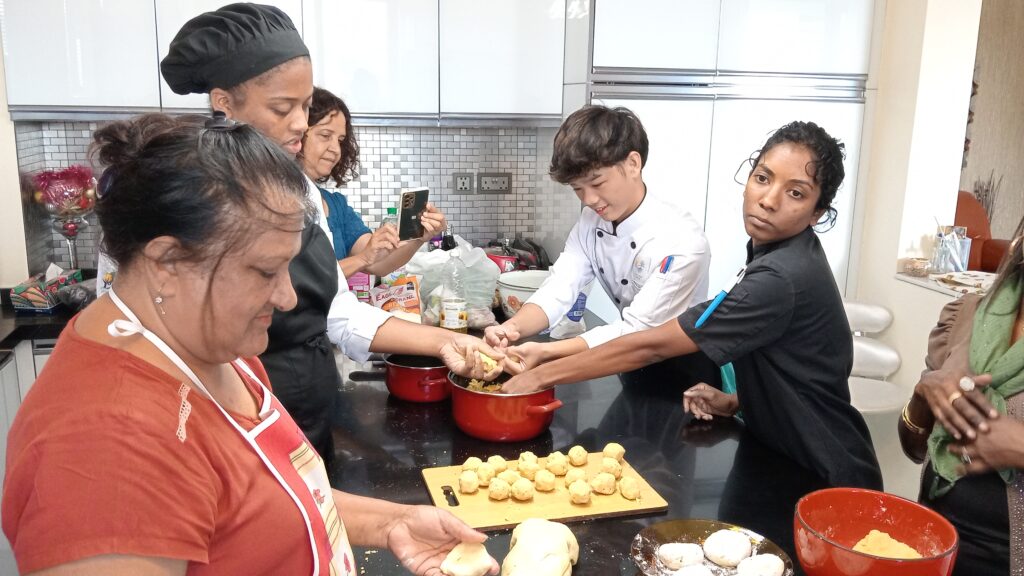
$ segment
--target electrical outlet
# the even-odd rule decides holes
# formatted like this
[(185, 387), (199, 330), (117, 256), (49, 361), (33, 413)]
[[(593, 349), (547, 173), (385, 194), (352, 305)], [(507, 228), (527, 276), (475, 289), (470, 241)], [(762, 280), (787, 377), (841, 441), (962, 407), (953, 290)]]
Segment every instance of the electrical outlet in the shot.
[(506, 193), (510, 191), (511, 173), (479, 173), (479, 189), (481, 193)]
[(453, 191), (456, 194), (474, 194), (474, 173), (458, 172), (452, 173)]

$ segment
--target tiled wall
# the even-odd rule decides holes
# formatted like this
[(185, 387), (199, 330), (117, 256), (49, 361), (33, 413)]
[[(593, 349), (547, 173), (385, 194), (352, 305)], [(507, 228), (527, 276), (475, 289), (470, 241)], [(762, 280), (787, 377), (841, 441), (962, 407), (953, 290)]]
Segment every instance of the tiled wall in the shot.
[[(579, 212), (579, 203), (569, 188), (551, 182), (547, 175), (554, 129), (534, 128), (476, 128), (356, 127), (356, 133), (361, 149), (361, 176), (343, 189), (351, 204), (371, 228), (375, 228), (402, 188), (425, 186), (431, 188), (431, 200), (443, 210), (457, 233), (478, 246), (509, 233), (539, 240), (555, 258)], [(16, 127), (20, 170), (26, 175), (41, 170), (88, 163), (86, 155), (95, 122), (17, 122)], [(50, 260), (66, 267), (69, 259), (64, 238), (51, 229), (49, 216), (30, 201), (30, 190), (24, 203), (29, 250), (29, 267), (32, 272), (42, 271)], [(457, 195), (452, 192), (452, 172), (504, 172), (512, 174), (510, 193)], [(92, 225), (79, 236), (78, 253), (81, 267), (95, 267), (97, 232), (95, 216), (88, 217)]]

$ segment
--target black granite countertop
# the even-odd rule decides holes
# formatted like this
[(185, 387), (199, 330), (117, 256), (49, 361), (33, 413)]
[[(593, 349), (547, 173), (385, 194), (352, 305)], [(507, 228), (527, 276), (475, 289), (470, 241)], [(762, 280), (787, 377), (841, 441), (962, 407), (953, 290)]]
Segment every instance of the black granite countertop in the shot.
[[(679, 379), (676, 365), (663, 364), (625, 375), (558, 387), (555, 394), (565, 404), (557, 411), (550, 429), (534, 440), (517, 443), (492, 443), (471, 438), (455, 428), (449, 400), (431, 404), (409, 403), (390, 397), (383, 382), (345, 382), (335, 427), (336, 461), (331, 470), (333, 486), (346, 491), (410, 504), (431, 503), (420, 473), (421, 468), (460, 464), (469, 456), (485, 457), (495, 453), (511, 459), (527, 449), (541, 456), (579, 444), (591, 451), (600, 451), (607, 442), (616, 441), (626, 447), (626, 459), (668, 502), (668, 512), (653, 515), (567, 522), (580, 543), (580, 560), (573, 573), (588, 576), (639, 574), (630, 557), (630, 544), (637, 533), (650, 524), (670, 519), (705, 518), (727, 521), (758, 532), (783, 547), (797, 565), (792, 538), (793, 509), (802, 495), (826, 485), (821, 479), (751, 437), (736, 420), (695, 421), (681, 410), (681, 390), (690, 384)], [(355, 549), (361, 573), (379, 575), (406, 574), (390, 551)], [(486, 547), (500, 563), (509, 548), (510, 530), (491, 532)]]
[(47, 314), (24, 312), (18, 312), (7, 306), (0, 306), (0, 350), (11, 350), (21, 340), (56, 339), (75, 313), (65, 307), (61, 306), (52, 314)]

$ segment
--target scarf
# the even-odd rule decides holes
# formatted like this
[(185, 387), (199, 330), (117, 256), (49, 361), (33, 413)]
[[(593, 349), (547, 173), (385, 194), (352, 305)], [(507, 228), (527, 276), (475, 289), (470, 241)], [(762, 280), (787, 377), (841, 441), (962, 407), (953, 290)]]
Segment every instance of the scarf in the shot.
[[(987, 301), (979, 306), (974, 317), (969, 352), (970, 368), (974, 374), (991, 374), (993, 382), (982, 390), (988, 400), (1000, 414), (1007, 414), (1007, 398), (1024, 390), (1024, 338), (1010, 345), (1019, 307), (1021, 303), (1022, 288), (1019, 282), (1005, 285)], [(928, 455), (936, 474), (930, 490), (931, 498), (940, 497), (948, 493), (960, 476), (957, 470), (962, 463), (959, 456), (949, 452), (948, 447), (955, 439), (941, 424), (936, 423), (928, 440)], [(1011, 469), (997, 471), (1006, 484), (1015, 482), (1015, 471)]]

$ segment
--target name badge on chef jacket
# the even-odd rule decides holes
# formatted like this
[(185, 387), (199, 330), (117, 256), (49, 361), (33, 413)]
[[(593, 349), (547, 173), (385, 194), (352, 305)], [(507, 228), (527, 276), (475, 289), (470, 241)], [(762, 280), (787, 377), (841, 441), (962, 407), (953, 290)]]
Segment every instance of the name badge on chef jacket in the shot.
[(631, 270), (631, 280), (637, 291), (643, 286), (650, 274), (651, 266), (650, 258), (638, 255), (634, 260)]

